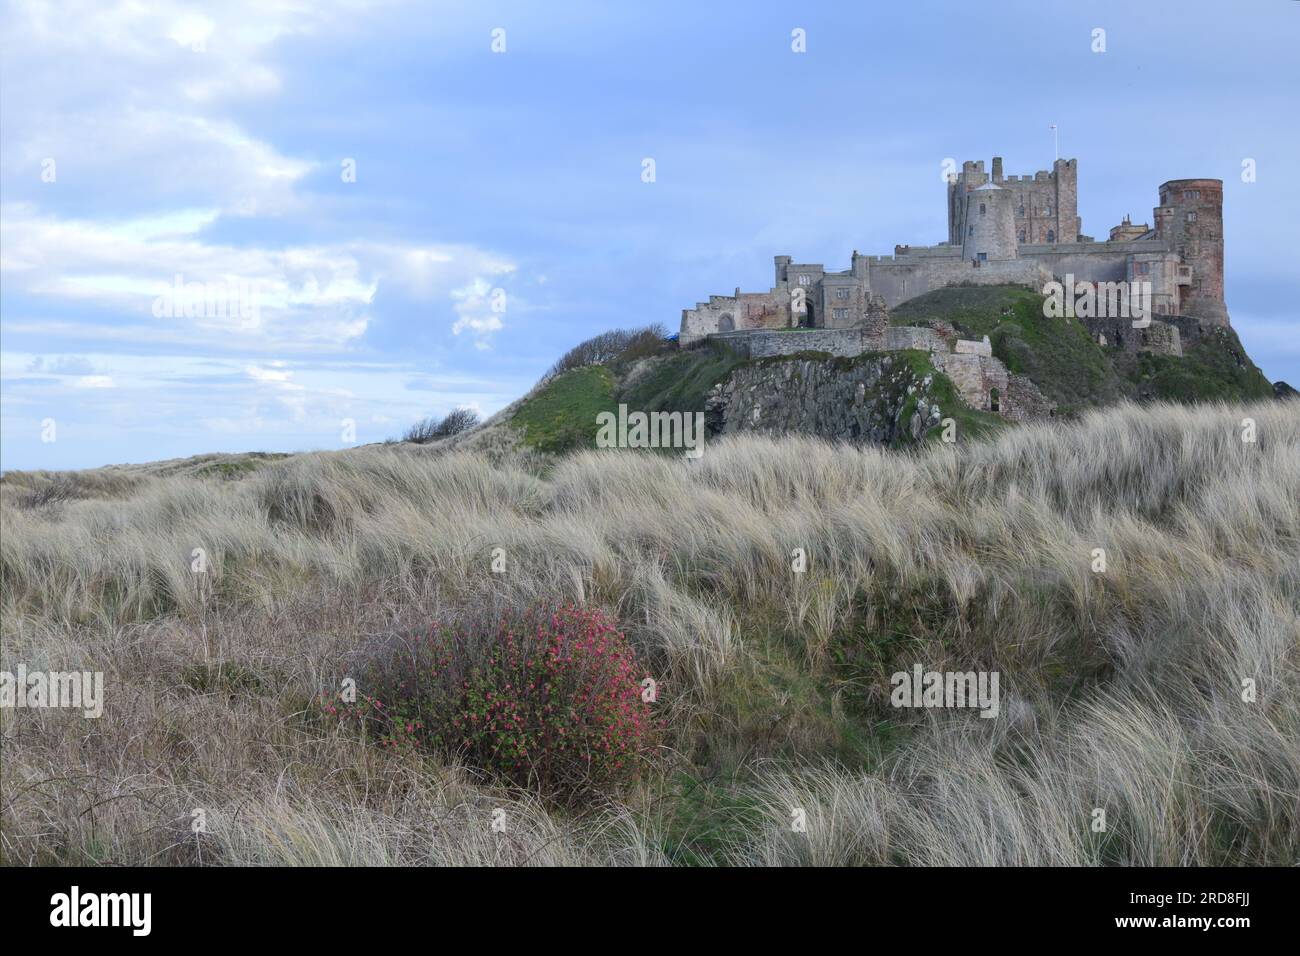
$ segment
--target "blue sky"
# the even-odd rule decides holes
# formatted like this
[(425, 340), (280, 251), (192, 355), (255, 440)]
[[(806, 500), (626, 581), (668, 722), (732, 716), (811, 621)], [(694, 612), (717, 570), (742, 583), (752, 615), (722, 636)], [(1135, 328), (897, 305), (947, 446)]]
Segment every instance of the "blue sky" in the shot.
[[(522, 394), (567, 347), (608, 328), (679, 321), (681, 309), (710, 294), (770, 287), (774, 253), (845, 269), (852, 248), (872, 255), (947, 238), (941, 163), (1003, 155), (1007, 174), (1032, 173), (1052, 162), (1051, 122), (1060, 126), (1062, 156), (1078, 157), (1083, 231), (1101, 238), (1126, 213), (1147, 222), (1163, 180), (1208, 176), (1225, 180), (1226, 296), (1235, 328), (1268, 377), (1300, 383), (1300, 284), (1293, 235), (1300, 213), (1294, 174), (1300, 2), (1003, 3), (984, 7), (935, 3), (495, 3), (105, 2), (7, 2), (0, 10), (0, 465), (6, 469), (83, 467), (221, 451), (339, 448), (351, 443), (396, 436), (414, 420), (467, 404), (488, 415)], [(179, 276), (208, 288), (234, 282), (244, 314), (188, 314), (160, 298)], [(807, 52), (791, 51), (793, 29), (806, 30)], [(1256, 182), (1240, 181), (1245, 158), (1256, 160)], [(1096, 27), (1106, 30), (1106, 52), (1091, 51)], [(642, 159), (655, 160), (655, 182), (642, 182)], [(495, 29), (504, 30), (505, 52), (492, 52)]]

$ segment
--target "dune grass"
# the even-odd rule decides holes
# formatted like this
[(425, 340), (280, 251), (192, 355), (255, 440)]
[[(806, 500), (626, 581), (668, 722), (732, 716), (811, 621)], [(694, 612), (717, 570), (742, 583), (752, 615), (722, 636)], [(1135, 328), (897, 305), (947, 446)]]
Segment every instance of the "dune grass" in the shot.
[[(795, 438), (739, 437), (709, 444), (698, 462), (627, 451), (584, 451), (557, 460), (401, 445), (293, 457), (219, 475), (184, 469), (8, 474), (0, 482), (0, 608), (2, 669), (103, 670), (108, 700), (98, 721), (60, 710), (0, 710), (0, 852), (5, 863), (302, 864), (1291, 864), (1300, 858), (1300, 404), (1273, 402), (1247, 407), (1118, 406), (1071, 423), (1007, 429), (988, 442), (904, 454)], [(616, 612), (637, 648), (664, 677), (660, 705), (670, 733), (656, 774), (623, 802), (560, 813), (465, 768), (379, 750), (322, 719), (315, 701), (335, 693), (366, 642), (467, 607), (524, 606), (539, 600), (578, 601)], [(1002, 689), (1001, 716), (891, 708), (889, 675), (918, 663), (935, 670), (998, 671)], [(1257, 442), (1240, 440), (1244, 417), (1256, 420)]]

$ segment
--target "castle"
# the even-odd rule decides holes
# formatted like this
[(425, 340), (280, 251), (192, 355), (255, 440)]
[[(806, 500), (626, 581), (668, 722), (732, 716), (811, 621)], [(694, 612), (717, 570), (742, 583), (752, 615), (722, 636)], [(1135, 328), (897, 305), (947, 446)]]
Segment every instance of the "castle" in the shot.
[[(932, 290), (955, 285), (1022, 285), (1041, 291), (1051, 282), (1124, 283), (1127, 290), (1140, 282), (1150, 293), (1150, 310), (1159, 318), (1144, 327), (1117, 316), (1080, 318), (1102, 347), (1182, 355), (1182, 341), (1199, 337), (1203, 327), (1230, 324), (1223, 293), (1222, 180), (1212, 179), (1169, 180), (1159, 187), (1160, 205), (1153, 209), (1154, 225), (1132, 223), (1127, 215), (1102, 242), (1082, 233), (1077, 208), (1077, 159), (1056, 159), (1051, 170), (1024, 176), (1004, 176), (1001, 157), (993, 157), (990, 176), (982, 161), (966, 161), (947, 183), (948, 240), (933, 246), (895, 246), (894, 256), (863, 256), (854, 250), (849, 270), (829, 273), (822, 264), (796, 263), (787, 255), (775, 256), (775, 285), (767, 291), (713, 297), (682, 313), (679, 341), (684, 345), (719, 336), (752, 357), (818, 349), (840, 355), (923, 347), (940, 357), (970, 404), (1015, 418), (1017, 403), (997, 402), (998, 387), (988, 381), (1007, 383), (1006, 371), (991, 355), (987, 342), (963, 342), (942, 329), (890, 327), (887, 310)], [(1044, 408), (1035, 396), (1024, 407)], [(805, 335), (782, 334), (799, 328)]]

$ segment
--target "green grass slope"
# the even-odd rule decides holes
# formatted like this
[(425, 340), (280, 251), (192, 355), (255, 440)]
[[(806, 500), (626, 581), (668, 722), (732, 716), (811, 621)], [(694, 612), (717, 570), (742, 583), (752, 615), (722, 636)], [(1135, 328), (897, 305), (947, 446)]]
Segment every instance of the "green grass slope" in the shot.
[(1068, 415), (1124, 399), (1159, 400), (1187, 403), (1210, 401), (1250, 401), (1270, 397), (1273, 387), (1248, 356), (1231, 328), (1216, 329), (1199, 341), (1184, 345), (1185, 357), (1134, 355), (1099, 345), (1080, 321), (1044, 316), (1042, 295), (1021, 287), (995, 286), (990, 287), (956, 287), (932, 291), (902, 304), (891, 315), (892, 325), (916, 325), (939, 319), (950, 323), (965, 337), (989, 336), (995, 354), (1013, 372), (1027, 375), (1045, 394), (1058, 403), (1058, 414)]
[(705, 398), (712, 387), (723, 380), (745, 360), (721, 343), (710, 343), (702, 348), (678, 351), (652, 360), (628, 375), (619, 394), (619, 399), (630, 407), (646, 411), (669, 411), (694, 412), (703, 410)]
[[(960, 398), (956, 388), (947, 376), (932, 366), (929, 353), (919, 350), (907, 350), (901, 354), (918, 377), (932, 376), (929, 398), (937, 400), (945, 418), (952, 418), (956, 424), (956, 432), (960, 440), (983, 439), (990, 438), (1010, 423), (996, 414), (971, 408)], [(916, 409), (920, 394), (909, 396), (899, 420), (908, 421)], [(945, 427), (940, 424), (929, 428), (924, 437), (925, 442), (940, 440)], [(901, 434), (895, 443), (895, 447), (904, 447), (913, 443)]]
[(583, 447), (593, 447), (597, 430), (597, 417), (600, 412), (616, 410), (613, 372), (603, 365), (592, 365), (569, 371), (544, 384), (517, 409), (511, 423), (523, 431), (524, 444), (539, 451), (556, 453)]
[(1019, 287), (958, 287), (933, 291), (901, 305), (892, 313), (891, 322), (896, 325), (918, 325), (934, 319), (950, 322), (963, 336), (977, 339), (989, 335), (995, 356), (1002, 360), (1012, 372), (1028, 376), (1058, 407), (1058, 413), (1068, 415), (1087, 407), (1114, 403), (1130, 392), (1103, 349), (1092, 338), (1082, 324), (1073, 320), (1044, 318), (1041, 295)]
[(1125, 356), (1117, 364), (1136, 388), (1135, 397), (1144, 400), (1162, 400), (1186, 402), (1252, 400), (1270, 398), (1274, 393), (1273, 386), (1246, 353), (1235, 331), (1230, 328), (1215, 328), (1208, 336), (1185, 347), (1183, 358), (1151, 355)]
[(523, 400), (511, 419), (511, 424), (521, 431), (524, 444), (536, 450), (555, 453), (594, 446), (599, 412), (616, 410), (621, 402), (631, 409), (646, 412), (667, 411), (702, 412), (708, 391), (745, 361), (721, 344), (711, 344), (704, 347), (680, 351), (666, 349), (663, 354), (638, 361), (586, 366), (565, 373), (541, 385), (534, 393)]

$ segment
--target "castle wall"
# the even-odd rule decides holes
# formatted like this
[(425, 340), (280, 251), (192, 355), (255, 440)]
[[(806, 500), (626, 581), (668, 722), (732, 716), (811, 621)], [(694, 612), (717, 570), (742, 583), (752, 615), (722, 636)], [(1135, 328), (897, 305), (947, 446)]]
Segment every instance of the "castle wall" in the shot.
[(837, 357), (853, 357), (869, 351), (882, 351), (886, 344), (881, 336), (863, 328), (845, 329), (798, 329), (778, 331), (745, 331), (717, 334), (712, 337), (746, 358), (755, 359), (787, 356), (809, 351), (824, 352)]
[(721, 331), (727, 332), (746, 329), (785, 328), (791, 324), (789, 293), (782, 289), (774, 289), (766, 293), (743, 293), (731, 296), (711, 296), (707, 303), (697, 303), (696, 308), (683, 310), (679, 341), (683, 345), (688, 345), (710, 334)]
[(1158, 240), (1136, 240), (1129, 242), (1083, 242), (1048, 244), (1030, 244), (1019, 246), (1019, 256), (1041, 262), (1048, 271), (1057, 276), (1073, 274), (1077, 280), (1096, 282), (1119, 282), (1128, 280), (1127, 262), (1130, 254), (1168, 252), (1168, 245)]
[(949, 259), (962, 260), (961, 242), (954, 244), (941, 244), (929, 246), (896, 245), (894, 257), (882, 256), (872, 256), (862, 257), (869, 262), (891, 261), (896, 258), (906, 258), (914, 260), (925, 259)]
[(986, 335), (982, 341), (966, 340), (958, 340), (954, 342), (954, 351), (963, 354), (972, 354), (988, 356), (992, 356), (992, 346)]
[(987, 285), (1010, 284), (1025, 285), (1040, 290), (1050, 278), (1034, 260), (1014, 259), (983, 262), (977, 266), (960, 258), (960, 249), (953, 249), (954, 256), (912, 256), (868, 258), (870, 291), (882, 297), (890, 308), (930, 291), (952, 285)]
[(849, 328), (862, 324), (866, 315), (866, 291), (862, 281), (850, 274), (825, 274), (821, 284), (821, 304), (817, 323), (819, 327), (832, 328)]
[(1177, 255), (1171, 252), (1135, 253), (1129, 257), (1127, 277), (1130, 282), (1147, 282), (1151, 287), (1153, 313), (1169, 315), (1177, 314), (1181, 307), (1181, 290), (1191, 283), (1191, 268), (1181, 263)]
[(991, 412), (992, 389), (998, 389), (1000, 402), (1007, 392), (1008, 384), (1008, 371), (1001, 361), (990, 356), (942, 352), (930, 355), (933, 366), (948, 376), (965, 403), (973, 408)]
[(866, 327), (835, 329), (750, 330), (714, 334), (711, 338), (722, 342), (744, 357), (754, 359), (793, 355), (805, 351), (825, 352), (838, 357), (851, 357), (867, 352), (915, 349), (930, 352), (949, 352), (949, 342), (943, 335), (933, 329), (922, 327), (891, 327), (875, 329)]
[(1172, 315), (1162, 317), (1163, 322), (1173, 326), (1178, 330), (1181, 344), (1185, 347), (1197, 342), (1206, 337), (1219, 323), (1190, 316), (1180, 316)]
[(887, 350), (917, 349), (932, 352), (948, 352), (948, 343), (944, 337), (930, 328), (909, 326), (905, 327), (892, 326), (885, 330), (883, 347)]
[(1012, 421), (1021, 422), (1047, 419), (1054, 416), (1056, 405), (1046, 397), (1031, 379), (1021, 374), (1008, 373), (1006, 395), (1000, 399), (999, 414)]
[(1104, 347), (1120, 349), (1132, 353), (1144, 352), (1183, 357), (1182, 340), (1179, 328), (1172, 324), (1154, 319), (1147, 328), (1134, 328), (1130, 318), (1082, 318), (1077, 321), (1082, 322), (1096, 342), (1101, 337), (1105, 337)]

